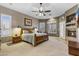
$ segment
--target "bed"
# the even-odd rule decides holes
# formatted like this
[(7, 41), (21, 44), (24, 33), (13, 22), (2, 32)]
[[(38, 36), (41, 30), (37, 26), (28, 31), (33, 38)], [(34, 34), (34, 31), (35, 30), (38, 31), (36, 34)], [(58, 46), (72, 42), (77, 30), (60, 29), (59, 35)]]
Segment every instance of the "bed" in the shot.
[(22, 40), (31, 44), (34, 46), (38, 45), (38, 44), (48, 40), (48, 34), (46, 33), (33, 33), (35, 32), (31, 33), (26, 32), (22, 34)]

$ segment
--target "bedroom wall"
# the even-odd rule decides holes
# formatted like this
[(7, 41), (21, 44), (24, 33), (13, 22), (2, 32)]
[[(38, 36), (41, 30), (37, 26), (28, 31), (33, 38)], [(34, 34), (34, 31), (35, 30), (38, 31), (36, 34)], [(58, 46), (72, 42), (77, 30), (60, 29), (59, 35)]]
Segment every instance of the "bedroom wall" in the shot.
[(25, 27), (24, 24), (24, 18), (26, 17), (32, 19), (32, 26), (36, 26), (34, 25), (38, 24), (38, 19), (36, 19), (34, 18), (21, 13), (7, 8), (2, 6), (0, 6), (0, 14), (4, 14), (12, 16), (12, 26), (13, 28), (19, 25), (23, 27), (23, 25), (25, 28), (26, 26)]
[[(35, 19), (35, 18), (26, 15), (21, 13), (7, 8), (2, 6), (0, 6), (0, 16), (1, 14), (9, 15), (12, 16), (12, 28), (14, 28), (17, 27), (19, 24), (21, 27), (25, 28), (25, 27), (33, 27), (36, 26), (36, 24), (38, 24), (38, 19)], [(32, 19), (32, 26), (24, 26), (24, 19), (26, 16), (27, 18)], [(11, 37), (7, 37), (6, 39), (5, 38), (0, 38), (0, 39), (2, 39), (2, 42), (6, 42), (11, 40)], [(1, 24), (0, 24), (0, 27), (1, 27)], [(0, 22), (1, 23), (1, 22)]]

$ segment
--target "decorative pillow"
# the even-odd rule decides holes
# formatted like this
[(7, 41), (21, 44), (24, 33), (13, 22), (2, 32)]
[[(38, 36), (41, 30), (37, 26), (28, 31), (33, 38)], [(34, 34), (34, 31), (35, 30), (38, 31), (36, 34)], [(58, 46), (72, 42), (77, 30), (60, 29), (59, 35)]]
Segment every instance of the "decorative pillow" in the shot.
[(30, 31), (29, 29), (29, 33), (33, 33), (33, 32), (32, 28)]

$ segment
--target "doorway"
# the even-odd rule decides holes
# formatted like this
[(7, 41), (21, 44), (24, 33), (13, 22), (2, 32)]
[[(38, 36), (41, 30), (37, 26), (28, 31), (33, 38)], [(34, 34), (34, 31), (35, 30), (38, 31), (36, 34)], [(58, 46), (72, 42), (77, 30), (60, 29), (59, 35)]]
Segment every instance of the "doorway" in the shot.
[(60, 38), (66, 39), (65, 38), (65, 29), (66, 29), (65, 25), (65, 21), (61, 21), (59, 24), (59, 34)]

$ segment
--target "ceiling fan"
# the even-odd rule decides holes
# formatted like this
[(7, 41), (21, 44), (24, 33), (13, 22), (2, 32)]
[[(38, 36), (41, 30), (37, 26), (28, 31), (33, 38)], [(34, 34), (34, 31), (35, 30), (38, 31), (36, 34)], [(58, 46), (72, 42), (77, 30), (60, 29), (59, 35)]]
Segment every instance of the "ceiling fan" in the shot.
[[(51, 12), (51, 10), (44, 10), (43, 3), (40, 3), (40, 8), (36, 8), (38, 9), (35, 11), (31, 11), (34, 12), (36, 13), (36, 16), (46, 16), (46, 12), (47, 13)], [(50, 14), (49, 13), (49, 15), (50, 15)]]

